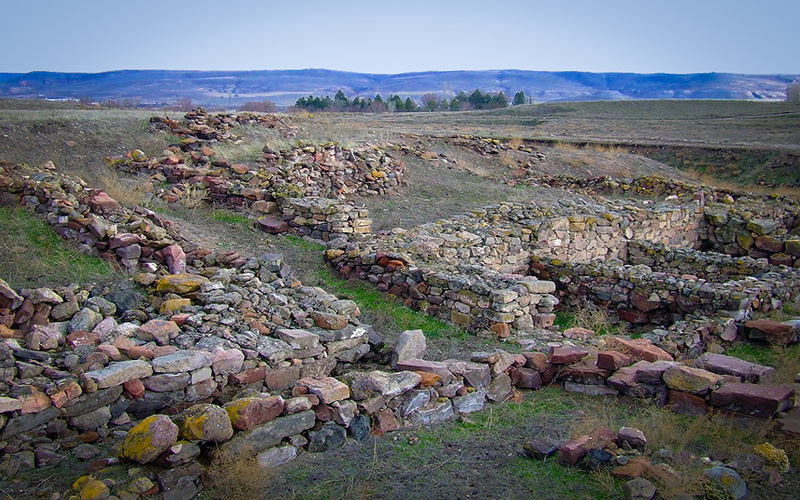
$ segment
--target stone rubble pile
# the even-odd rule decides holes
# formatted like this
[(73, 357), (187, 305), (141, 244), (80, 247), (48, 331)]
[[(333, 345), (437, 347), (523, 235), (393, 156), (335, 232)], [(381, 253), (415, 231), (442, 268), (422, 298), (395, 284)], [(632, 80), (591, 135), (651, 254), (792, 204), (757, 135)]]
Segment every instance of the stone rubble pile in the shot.
[(138, 149), (123, 157), (106, 158), (108, 164), (124, 172), (150, 174), (156, 184), (170, 184), (169, 188), (157, 188), (153, 194), (169, 202), (175, 202), (182, 198), (190, 187), (206, 191), (209, 200), (230, 207), (248, 207), (259, 201), (272, 201), (292, 197), (318, 197), (340, 199), (353, 195), (368, 196), (383, 194), (403, 184), (405, 165), (395, 160), (380, 149), (369, 146), (343, 148), (335, 144), (308, 145), (277, 151), (266, 148), (256, 167), (233, 162), (223, 158), (217, 158), (215, 150), (194, 139), (190, 138), (165, 150), (160, 158), (149, 158)]
[(239, 139), (230, 133), (231, 129), (246, 125), (257, 125), (271, 128), (290, 129), (288, 118), (277, 115), (267, 115), (247, 112), (210, 114), (202, 108), (197, 108), (189, 112), (185, 113), (182, 121), (174, 120), (167, 117), (152, 116), (149, 120), (151, 130), (166, 131), (187, 138), (193, 138), (205, 141), (231, 141)]

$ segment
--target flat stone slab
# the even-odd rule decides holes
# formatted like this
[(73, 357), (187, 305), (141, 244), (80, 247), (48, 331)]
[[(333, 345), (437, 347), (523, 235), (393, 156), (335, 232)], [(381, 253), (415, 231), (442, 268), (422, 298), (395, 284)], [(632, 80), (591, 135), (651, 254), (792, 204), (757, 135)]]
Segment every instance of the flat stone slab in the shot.
[(320, 339), (319, 335), (314, 334), (305, 330), (299, 329), (279, 329), (276, 336), (288, 344), (294, 349), (312, 349), (318, 346)]
[(636, 359), (640, 359), (652, 362), (661, 360), (668, 361), (674, 361), (670, 354), (654, 345), (648, 339), (635, 339), (629, 340), (618, 337), (610, 337), (606, 344), (609, 349), (615, 350), (629, 355)]
[(417, 386), (422, 380), (422, 376), (417, 373), (409, 371), (403, 371), (392, 373), (375, 370), (371, 372), (353, 372), (345, 377), (349, 385), (353, 399), (358, 400), (363, 400), (368, 399), (377, 395), (381, 395), (388, 400), (407, 392)]
[(705, 394), (712, 388), (718, 385), (721, 381), (721, 377), (713, 372), (698, 368), (693, 368), (682, 365), (669, 367), (663, 374), (663, 379), (666, 385), (671, 389), (700, 395)]
[(347, 384), (345, 384), (331, 377), (326, 377), (321, 379), (317, 379), (303, 378), (298, 381), (298, 385), (302, 386), (307, 388), (309, 393), (318, 397), (322, 403), (327, 404), (346, 399), (350, 397), (350, 390)]
[(447, 364), (443, 362), (430, 361), (415, 358), (396, 362), (395, 370), (400, 371), (421, 371), (433, 373), (442, 377), (442, 383), (449, 383), (454, 377)]
[(774, 385), (735, 383), (729, 383), (711, 393), (709, 402), (712, 406), (752, 416), (763, 418), (768, 418), (780, 411), (784, 411), (792, 407), (794, 402), (794, 392), (791, 387)]
[(204, 367), (211, 366), (213, 361), (210, 353), (203, 351), (192, 351), (184, 350), (163, 356), (157, 357), (152, 360), (153, 371), (157, 373), (180, 373), (192, 371)]
[(551, 347), (548, 358), (551, 363), (556, 364), (570, 364), (578, 362), (589, 354), (589, 351), (580, 348), (572, 347)]
[(699, 358), (698, 362), (698, 366), (706, 370), (722, 375), (732, 375), (740, 377), (744, 381), (748, 381), (754, 383), (768, 381), (774, 371), (774, 368), (753, 363), (734, 357), (721, 354), (707, 353)]
[(315, 413), (311, 409), (287, 416), (278, 418), (257, 426), (250, 430), (238, 433), (229, 441), (222, 446), (223, 451), (236, 455), (252, 453), (258, 453), (281, 443), (283, 439), (302, 432), (313, 427), (316, 421)]
[(118, 386), (130, 380), (144, 378), (152, 375), (153, 369), (150, 363), (140, 360), (114, 362), (104, 368), (86, 373), (86, 375), (97, 383), (98, 389), (103, 389)]

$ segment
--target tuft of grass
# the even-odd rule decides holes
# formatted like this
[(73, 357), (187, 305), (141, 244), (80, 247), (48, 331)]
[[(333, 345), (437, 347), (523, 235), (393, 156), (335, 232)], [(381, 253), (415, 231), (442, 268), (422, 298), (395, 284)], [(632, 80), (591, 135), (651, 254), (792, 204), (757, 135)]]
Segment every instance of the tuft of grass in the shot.
[(213, 459), (205, 473), (208, 488), (221, 496), (215, 495), (216, 498), (224, 498), (232, 500), (251, 500), (263, 498), (263, 493), (269, 486), (272, 481), (273, 472), (261, 466), (255, 456), (235, 456), (228, 453), (220, 452), (215, 454)]
[(48, 285), (76, 283), (83, 284), (95, 281), (106, 282), (120, 277), (110, 264), (98, 258), (82, 254), (68, 243), (61, 239), (46, 222), (37, 217), (25, 208), (16, 208), (0, 207), (0, 276), (15, 288), (35, 287)]
[(622, 335), (626, 334), (625, 328), (619, 323), (614, 323), (607, 309), (596, 305), (590, 302), (587, 302), (567, 313), (561, 313), (561, 317), (557, 316), (557, 324), (566, 328), (576, 327), (585, 328), (593, 331), (598, 335)]

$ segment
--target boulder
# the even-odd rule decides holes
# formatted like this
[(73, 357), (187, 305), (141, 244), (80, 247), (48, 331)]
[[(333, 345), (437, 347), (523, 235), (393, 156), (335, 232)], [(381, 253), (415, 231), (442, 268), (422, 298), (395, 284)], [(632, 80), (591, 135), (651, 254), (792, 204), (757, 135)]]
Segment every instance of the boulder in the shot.
[(129, 431), (121, 449), (122, 456), (142, 464), (153, 461), (177, 441), (179, 429), (166, 415), (153, 415), (143, 420)]
[(284, 400), (279, 396), (250, 396), (236, 399), (228, 403), (224, 407), (230, 418), (233, 427), (237, 430), (249, 430), (256, 426), (274, 419), (278, 417), (282, 412), (284, 408)]
[(219, 406), (211, 404), (197, 404), (185, 410), (176, 417), (176, 422), (179, 427), (181, 439), (192, 441), (201, 441), (215, 443), (220, 443), (229, 440), (233, 434), (233, 429), (228, 412)]

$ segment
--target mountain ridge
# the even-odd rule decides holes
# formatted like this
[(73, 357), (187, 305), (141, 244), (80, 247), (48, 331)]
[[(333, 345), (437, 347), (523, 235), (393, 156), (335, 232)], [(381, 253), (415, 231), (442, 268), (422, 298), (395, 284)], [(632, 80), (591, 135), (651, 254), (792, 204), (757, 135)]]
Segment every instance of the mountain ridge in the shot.
[(508, 69), (475, 71), (468, 70), (412, 72), (395, 74), (363, 73), (314, 68), (293, 70), (211, 71), (193, 70), (120, 70), (98, 73), (72, 73), (39, 71), (27, 73), (0, 73), (0, 98), (57, 99), (89, 99), (93, 101), (104, 101), (108, 99), (134, 99), (146, 105), (163, 105), (187, 98), (196, 104), (234, 107), (248, 101), (271, 100), (282, 106), (288, 106), (304, 95), (334, 95), (340, 88), (349, 96), (371, 97), (379, 93), (386, 97), (391, 94), (415, 98), (430, 92), (452, 95), (462, 90), (468, 92), (477, 88), (487, 92), (503, 92), (510, 97), (520, 89), (535, 102), (583, 100), (666, 99), (754, 99), (785, 100), (787, 86), (800, 79), (800, 75), (752, 75), (728, 73), (703, 73), (681, 74), (659, 73), (598, 73), (574, 71), (551, 72)]

